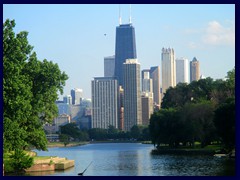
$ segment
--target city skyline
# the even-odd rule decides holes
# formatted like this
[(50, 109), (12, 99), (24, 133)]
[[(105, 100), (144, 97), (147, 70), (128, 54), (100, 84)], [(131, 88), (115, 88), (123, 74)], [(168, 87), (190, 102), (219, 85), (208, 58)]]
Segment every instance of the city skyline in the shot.
[[(119, 5), (115, 4), (88, 5), (84, 4), (76, 5), (30, 5), (24, 4), (20, 5), (9, 5), (3, 4), (3, 22), (7, 19), (15, 19), (16, 23), (15, 32), (17, 33), (25, 30), (29, 32), (28, 38), (30, 43), (34, 48), (37, 54), (38, 59), (42, 60), (44, 59), (51, 60), (59, 65), (60, 69), (69, 75), (69, 80), (67, 80), (63, 96), (70, 94), (71, 89), (75, 88), (79, 88), (83, 89), (83, 95), (86, 99), (91, 97), (91, 80), (95, 77), (103, 76), (104, 72), (104, 57), (110, 56), (115, 53), (115, 30), (118, 25)], [(215, 4), (211, 5), (169, 5), (165, 4), (153, 5), (143, 4), (145, 5), (134, 4), (132, 7), (132, 23), (135, 28), (137, 53), (139, 61), (141, 64), (141, 69), (147, 69), (152, 66), (161, 66), (161, 51), (162, 47), (169, 47), (175, 49), (175, 58), (185, 57), (191, 61), (195, 56), (201, 63), (200, 73), (206, 77), (211, 77), (215, 79), (223, 78), (227, 75), (227, 71), (231, 70), (235, 65), (235, 5), (219, 5)], [(129, 5), (121, 5), (122, 15), (122, 24), (129, 23)]]

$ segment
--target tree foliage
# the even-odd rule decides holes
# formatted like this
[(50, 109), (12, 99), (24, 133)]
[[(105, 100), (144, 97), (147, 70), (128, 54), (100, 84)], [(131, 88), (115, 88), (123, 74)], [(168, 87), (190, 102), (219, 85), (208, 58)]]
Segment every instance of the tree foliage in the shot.
[(170, 87), (165, 94), (162, 103), (162, 109), (151, 116), (149, 128), (151, 139), (154, 145), (167, 144), (170, 146), (178, 147), (179, 143), (194, 145), (195, 140), (201, 142), (202, 147), (204, 147), (212, 142), (220, 139), (228, 148), (234, 148), (235, 144), (235, 68), (227, 73), (226, 80), (213, 80), (212, 78), (200, 79), (200, 80), (191, 82), (190, 84), (180, 83), (175, 87)]
[(89, 140), (89, 137), (87, 131), (83, 130), (80, 130), (77, 124), (73, 123), (71, 123), (61, 126), (60, 127), (60, 134), (64, 134), (69, 136), (69, 137), (73, 138), (74, 141), (85, 141)]
[(230, 150), (235, 147), (235, 135), (236, 131), (235, 124), (235, 100), (233, 97), (232, 99), (228, 99), (225, 103), (221, 104), (215, 111), (215, 115), (214, 122), (217, 129), (217, 132), (221, 139), (224, 143), (227, 149), (231, 149)]
[(14, 33), (15, 21), (6, 20), (3, 25), (3, 85), (4, 127), (3, 140), (4, 138), (4, 150), (9, 151), (19, 149), (24, 149), (30, 146), (33, 146), (38, 149), (46, 150), (46, 145), (47, 141), (42, 126), (45, 122), (51, 122), (53, 118), (57, 115), (57, 109), (55, 102), (58, 97), (58, 92), (62, 93), (65, 82), (68, 78), (66, 74), (60, 71), (58, 65), (45, 59), (42, 61), (38, 60), (35, 52), (32, 52), (33, 46), (29, 45), (27, 37), (29, 32), (23, 31), (17, 34)]
[(24, 152), (23, 150), (19, 149), (18, 149), (14, 151), (13, 154), (10, 155), (10, 162), (9, 160), (10, 165), (15, 172), (18, 173), (16, 172), (21, 172), (23, 170), (31, 167), (33, 163), (33, 157), (31, 157)]
[(65, 147), (70, 143), (70, 136), (67, 134), (60, 134), (59, 138), (61, 143), (62, 142), (63, 142)]

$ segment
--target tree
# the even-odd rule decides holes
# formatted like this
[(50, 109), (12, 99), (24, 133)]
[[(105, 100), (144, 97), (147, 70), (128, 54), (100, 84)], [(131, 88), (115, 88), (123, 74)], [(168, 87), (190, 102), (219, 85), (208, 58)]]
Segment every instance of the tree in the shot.
[(168, 144), (172, 147), (177, 147), (179, 143), (180, 141), (181, 143), (180, 134), (179, 136), (181, 129), (182, 131), (182, 125), (180, 124), (179, 117), (179, 111), (175, 109), (171, 108), (167, 109), (162, 109), (158, 112), (153, 114), (150, 119), (150, 124), (149, 126), (150, 134), (153, 144), (158, 146), (161, 144)]
[(193, 95), (192, 94), (192, 90), (191, 92), (190, 86), (185, 83), (178, 83), (176, 87), (173, 88), (173, 87), (168, 88), (163, 98), (163, 100), (161, 106), (163, 108), (168, 108), (181, 107), (188, 102), (190, 102)]
[(65, 148), (70, 142), (70, 136), (66, 134), (60, 134), (59, 138), (62, 143), (63, 141)]
[(24, 172), (24, 169), (30, 168), (32, 166), (33, 162), (33, 157), (28, 156), (23, 150), (19, 149), (18, 149), (15, 151), (11, 152), (7, 154), (5, 154), (4, 163), (5, 166), (4, 171), (8, 173), (20, 173)]
[(67, 124), (66, 124), (62, 126), (60, 126), (60, 130), (61, 134), (65, 134), (68, 135), (76, 140), (79, 139), (80, 134), (80, 130), (77, 125), (78, 124), (73, 123), (69, 123)]
[(88, 134), (89, 132), (89, 137), (90, 139), (99, 140), (106, 140), (107, 138), (107, 129), (95, 128), (91, 128), (93, 129), (89, 129)]
[(215, 110), (215, 114), (214, 121), (217, 131), (218, 135), (221, 137), (222, 141), (226, 147), (226, 148), (230, 150), (234, 148), (235, 146), (235, 98), (231, 98), (226, 101), (226, 102), (222, 104)]
[(25, 149), (33, 145), (36, 149), (46, 150), (47, 140), (43, 128), (43, 124), (46, 122), (51, 122), (56, 115), (57, 117), (57, 109), (55, 102), (58, 97), (58, 92), (63, 93), (63, 87), (68, 78), (66, 74), (60, 71), (58, 65), (48, 61), (46, 59), (42, 61), (38, 60), (35, 52), (32, 52), (33, 48), (28, 42), (28, 33), (24, 31), (17, 34), (14, 33), (15, 21), (6, 20), (3, 26), (3, 102), (4, 110), (3, 114), (4, 118), (4, 130), (3, 134), (4, 146), (4, 151), (13, 151), (17, 149)]
[(180, 113), (180, 117), (183, 124), (184, 124), (183, 129), (183, 134), (184, 140), (185, 142), (189, 142), (193, 145), (194, 141), (199, 141), (201, 142), (201, 146), (204, 147), (207, 145), (216, 138), (215, 132), (215, 128), (213, 120), (214, 115), (214, 111), (213, 104), (209, 101), (205, 100), (195, 104), (186, 104), (182, 109)]

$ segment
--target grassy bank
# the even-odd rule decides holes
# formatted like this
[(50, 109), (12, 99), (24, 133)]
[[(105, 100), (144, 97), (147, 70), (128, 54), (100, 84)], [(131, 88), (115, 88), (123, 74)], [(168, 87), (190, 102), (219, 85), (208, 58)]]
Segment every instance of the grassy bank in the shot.
[[(48, 148), (59, 147), (65, 147), (64, 145), (64, 143), (60, 142), (48, 142), (47, 146)], [(66, 147), (70, 147), (75, 146), (85, 145), (89, 143), (90, 142), (70, 142)]]

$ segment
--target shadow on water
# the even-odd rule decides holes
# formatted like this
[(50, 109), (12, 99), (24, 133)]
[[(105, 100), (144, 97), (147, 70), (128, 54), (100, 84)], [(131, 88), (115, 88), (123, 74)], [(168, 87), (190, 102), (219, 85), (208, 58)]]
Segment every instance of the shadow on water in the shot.
[(225, 161), (223, 161), (222, 166), (223, 167), (221, 171), (216, 174), (219, 176), (234, 176), (236, 175), (236, 171), (235, 168), (236, 164), (235, 159), (225, 159)]

